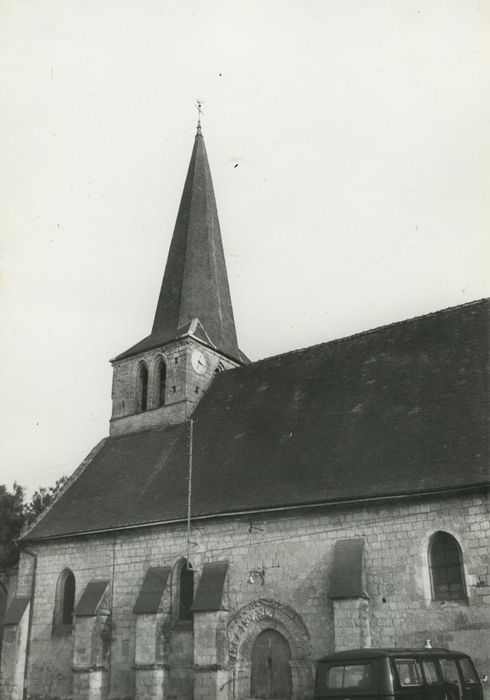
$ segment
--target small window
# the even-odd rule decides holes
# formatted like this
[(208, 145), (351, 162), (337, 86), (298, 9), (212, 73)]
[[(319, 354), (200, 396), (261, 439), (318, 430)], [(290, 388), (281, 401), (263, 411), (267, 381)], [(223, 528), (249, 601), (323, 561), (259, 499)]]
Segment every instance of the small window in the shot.
[(75, 593), (75, 579), (73, 573), (69, 571), (64, 583), (62, 615), (62, 624), (71, 625), (73, 621), (73, 617)]
[(429, 563), (430, 569), (433, 600), (461, 600), (466, 598), (466, 594), (463, 571), (461, 550), (457, 541), (450, 534), (443, 532), (439, 532), (432, 539), (429, 550)]
[(139, 412), (143, 412), (147, 410), (148, 402), (148, 370), (145, 364), (142, 363), (139, 367), (138, 371), (137, 382), (137, 409)]
[(182, 566), (180, 571), (179, 592), (179, 621), (193, 621), (193, 614), (191, 608), (194, 597), (194, 572), (189, 561), (185, 561)]
[(54, 631), (60, 631), (64, 629), (71, 629), (73, 622), (73, 617), (75, 598), (75, 578), (73, 572), (69, 569), (65, 569), (59, 576), (56, 588), (55, 601), (55, 606), (53, 618), (53, 627)]
[(414, 659), (396, 659), (395, 664), (400, 684), (403, 687), (407, 686), (422, 685), (421, 675), (417, 664)]
[(166, 365), (162, 358), (158, 363), (157, 370), (157, 380), (158, 402), (158, 407), (165, 405), (166, 381)]
[(470, 660), (466, 658), (460, 658), (459, 663), (460, 669), (465, 683), (478, 683), (478, 676)]
[(352, 664), (350, 665), (332, 666), (328, 671), (326, 682), (326, 687), (329, 689), (352, 688), (369, 688), (371, 684), (371, 664)]
[(426, 682), (428, 685), (432, 685), (436, 684), (440, 682), (438, 676), (435, 661), (423, 661), (422, 666)]

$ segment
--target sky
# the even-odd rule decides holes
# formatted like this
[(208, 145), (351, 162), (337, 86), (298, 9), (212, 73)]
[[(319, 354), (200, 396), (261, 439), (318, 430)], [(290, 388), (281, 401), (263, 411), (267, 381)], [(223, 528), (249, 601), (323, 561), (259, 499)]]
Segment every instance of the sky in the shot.
[(0, 483), (20, 482), (29, 492), (73, 471), (94, 445), (108, 433), (111, 404), (111, 359), (149, 333), (193, 142), (197, 118), (196, 99), (203, 100), (203, 131), (214, 182), (240, 347), (254, 360), (489, 296), (490, 3), (476, 0), (89, 0), (0, 0), (0, 319), (3, 351), (0, 366)]

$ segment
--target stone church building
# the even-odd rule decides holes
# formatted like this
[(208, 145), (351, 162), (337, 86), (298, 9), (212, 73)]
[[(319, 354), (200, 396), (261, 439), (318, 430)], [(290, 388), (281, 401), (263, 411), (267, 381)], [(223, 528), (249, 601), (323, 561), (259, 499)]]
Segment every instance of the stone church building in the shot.
[(312, 697), (315, 659), (336, 649), (376, 646), (441, 646), (470, 652), (480, 673), (490, 673), (489, 415), (489, 342), (490, 300), (482, 300), (251, 363), (238, 346), (213, 187), (202, 134), (198, 127), (151, 333), (114, 359), (110, 435), (93, 448), (56, 501), (23, 536), (17, 589), (5, 615), (0, 684), (2, 699), (171, 700), (305, 699)]

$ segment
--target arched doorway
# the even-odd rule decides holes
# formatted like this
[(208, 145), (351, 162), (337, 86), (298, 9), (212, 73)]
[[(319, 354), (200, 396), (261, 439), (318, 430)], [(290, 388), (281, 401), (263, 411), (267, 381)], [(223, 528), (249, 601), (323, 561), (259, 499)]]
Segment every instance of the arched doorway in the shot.
[[(268, 698), (297, 700), (313, 696), (313, 677), (314, 667), (308, 630), (301, 618), (291, 607), (281, 602), (269, 599), (258, 599), (247, 604), (232, 617), (228, 624), (229, 677), (230, 699), (241, 700), (253, 698), (268, 699)], [(273, 694), (280, 690), (276, 685), (276, 676), (279, 672), (283, 695)], [(267, 685), (267, 673), (271, 676), (270, 685)], [(261, 683), (265, 677), (265, 688)], [(264, 668), (264, 664), (270, 668)]]
[(290, 668), (291, 652), (288, 642), (280, 633), (273, 629), (265, 629), (257, 637), (252, 647), (251, 662), (250, 696), (254, 698), (259, 698), (264, 700), (275, 698), (285, 700), (291, 698), (292, 690), (291, 667)]

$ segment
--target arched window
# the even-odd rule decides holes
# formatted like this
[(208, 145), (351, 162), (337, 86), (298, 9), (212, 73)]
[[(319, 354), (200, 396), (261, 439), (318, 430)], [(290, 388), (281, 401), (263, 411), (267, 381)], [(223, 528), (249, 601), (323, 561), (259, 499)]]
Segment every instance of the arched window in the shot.
[(191, 564), (186, 560), (184, 560), (180, 568), (179, 581), (179, 596), (178, 605), (179, 613), (178, 617), (179, 621), (193, 621), (193, 614), (191, 608), (194, 596), (194, 571)]
[(434, 600), (460, 600), (466, 598), (466, 591), (461, 550), (459, 545), (455, 538), (446, 532), (438, 532), (433, 537), (429, 546), (429, 562), (432, 590), (432, 596)]
[(166, 378), (166, 365), (163, 359), (160, 359), (157, 366), (157, 385), (158, 405), (159, 407), (165, 404)]
[(54, 629), (64, 628), (70, 628), (73, 624), (73, 617), (75, 597), (75, 578), (73, 572), (68, 568), (63, 570), (58, 579), (56, 590), (55, 603), (55, 607), (53, 619)]
[(138, 369), (137, 382), (137, 409), (139, 412), (143, 412), (147, 410), (148, 398), (148, 370), (145, 364), (141, 363)]

